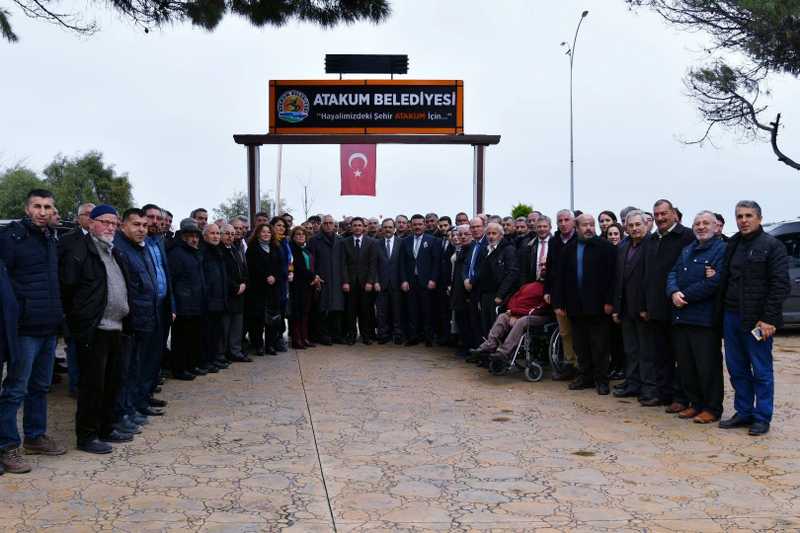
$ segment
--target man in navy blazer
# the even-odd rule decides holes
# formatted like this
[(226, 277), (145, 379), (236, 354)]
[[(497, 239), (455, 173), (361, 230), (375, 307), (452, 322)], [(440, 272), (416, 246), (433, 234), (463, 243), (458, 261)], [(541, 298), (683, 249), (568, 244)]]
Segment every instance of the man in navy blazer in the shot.
[(402, 239), (396, 236), (396, 226), (393, 219), (387, 218), (382, 223), (383, 237), (378, 239), (378, 276), (379, 282), (376, 288), (377, 296), (376, 302), (378, 342), (384, 344), (392, 340), (397, 344), (402, 344), (404, 335), (402, 315), (402, 294), (400, 288), (400, 255)]
[(427, 346), (432, 346), (433, 334), (432, 297), (434, 297), (439, 277), (441, 254), (441, 248), (438, 244), (438, 239), (425, 232), (425, 219), (421, 214), (416, 214), (411, 217), (412, 235), (404, 240), (401, 249), (400, 265), (401, 289), (407, 296), (408, 335), (407, 346), (417, 345), (423, 335)]

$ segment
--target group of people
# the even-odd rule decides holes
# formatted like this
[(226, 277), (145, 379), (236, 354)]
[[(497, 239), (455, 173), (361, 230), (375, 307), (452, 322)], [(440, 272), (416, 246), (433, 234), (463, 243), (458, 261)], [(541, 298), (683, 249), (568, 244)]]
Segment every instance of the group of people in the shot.
[[(244, 216), (210, 222), (206, 209), (195, 209), (172, 234), (172, 214), (153, 203), (119, 213), (112, 205), (79, 205), (75, 230), (60, 235), (54, 228), (54, 198), (49, 191), (38, 189), (27, 194), (24, 217), (0, 232), (0, 356), (7, 368), (0, 395), (0, 464), (7, 472), (22, 473), (31, 470), (21, 453), (65, 454), (65, 447), (47, 435), (47, 401), (58, 334), (64, 334), (71, 390), (78, 399), (75, 426), (78, 449), (92, 453), (111, 453), (113, 443), (131, 441), (152, 416), (163, 416), (167, 401), (157, 398), (166, 368), (171, 378), (188, 381), (264, 355), (325, 345), (364, 343), (452, 346), (467, 361), (485, 365), (492, 358), (509, 358), (527, 327), (557, 320), (567, 363), (552, 379), (570, 381), (570, 390), (593, 388), (601, 395), (610, 394), (609, 380), (622, 379), (613, 392), (616, 397), (638, 397), (641, 406), (667, 406), (667, 411), (702, 424), (717, 421), (722, 415), (722, 337), (728, 370), (736, 393), (734, 416), (719, 423), (722, 428), (748, 426), (752, 435), (767, 433), (773, 411), (772, 337), (781, 323), (781, 306), (789, 291), (788, 262), (784, 246), (761, 229), (761, 208), (753, 201), (736, 204), (737, 234), (727, 240), (722, 216), (703, 210), (684, 228), (679, 211), (667, 200), (658, 200), (650, 213), (628, 206), (619, 215), (607, 210), (598, 216), (566, 210), (557, 212), (555, 233), (549, 217), (537, 211), (517, 218), (458, 213), (454, 219), (434, 214), (377, 218), (313, 216), (297, 226), (289, 213), (271, 218), (258, 212), (252, 223)], [(24, 402), (22, 442), (17, 426), (17, 411)]]

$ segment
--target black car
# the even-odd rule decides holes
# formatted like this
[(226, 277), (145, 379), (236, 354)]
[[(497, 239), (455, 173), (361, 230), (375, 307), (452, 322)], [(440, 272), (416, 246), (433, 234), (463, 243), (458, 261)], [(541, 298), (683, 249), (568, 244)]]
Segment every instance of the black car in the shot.
[(789, 327), (800, 327), (800, 219), (796, 220), (769, 224), (764, 225), (765, 231), (783, 242), (786, 247), (789, 258), (789, 272), (791, 284), (791, 294), (784, 304), (783, 312), (785, 325)]

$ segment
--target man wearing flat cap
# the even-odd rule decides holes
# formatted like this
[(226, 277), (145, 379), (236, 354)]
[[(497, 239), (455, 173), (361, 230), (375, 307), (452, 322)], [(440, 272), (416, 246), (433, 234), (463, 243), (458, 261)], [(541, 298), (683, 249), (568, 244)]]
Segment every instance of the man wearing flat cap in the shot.
[(179, 380), (191, 380), (208, 372), (200, 368), (201, 362), (200, 356), (205, 350), (202, 341), (204, 337), (204, 322), (207, 309), (203, 257), (199, 250), (201, 235), (200, 227), (193, 218), (182, 219), (180, 226), (180, 238), (176, 240), (176, 244), (168, 253), (168, 261), (175, 299), (175, 310), (176, 318), (172, 327), (171, 361), (173, 377)]
[(60, 263), (60, 277), (63, 303), (69, 328), (76, 341), (78, 354), (79, 386), (76, 420), (76, 432), (78, 448), (89, 453), (102, 454), (112, 452), (111, 443), (132, 441), (132, 435), (113, 428), (115, 420), (115, 401), (120, 387), (121, 369), (129, 350), (130, 334), (130, 308), (127, 288), (128, 274), (125, 262), (112, 243), (119, 221), (116, 210), (108, 205), (98, 205), (90, 213), (89, 233), (73, 242), (62, 252)]

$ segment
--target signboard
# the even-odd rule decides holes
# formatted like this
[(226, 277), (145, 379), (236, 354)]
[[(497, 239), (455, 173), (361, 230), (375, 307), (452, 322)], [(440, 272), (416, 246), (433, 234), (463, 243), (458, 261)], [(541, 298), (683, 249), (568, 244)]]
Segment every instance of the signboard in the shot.
[(281, 134), (324, 134), (328, 133), (351, 134), (390, 134), (394, 133), (441, 134), (463, 134), (463, 81), (456, 80), (272, 80), (269, 87), (269, 132)]

